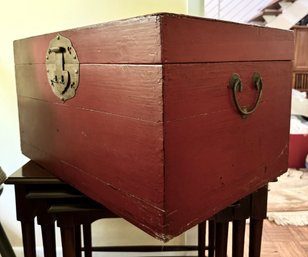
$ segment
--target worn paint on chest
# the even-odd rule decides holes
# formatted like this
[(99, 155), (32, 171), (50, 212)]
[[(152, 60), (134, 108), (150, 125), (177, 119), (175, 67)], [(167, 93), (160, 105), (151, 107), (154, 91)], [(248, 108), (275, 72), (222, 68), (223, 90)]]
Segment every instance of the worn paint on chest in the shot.
[[(293, 32), (186, 16), (162, 13), (59, 32), (70, 39), (80, 61), (79, 82), (75, 97), (63, 102), (55, 96), (51, 90), (46, 72), (46, 53), (49, 43), (58, 33), (53, 33), (15, 41), (14, 45), (22, 152), (34, 160), (62, 179), (153, 236), (163, 240), (167, 240), (183, 232), (241, 198), (261, 187), (287, 169), (292, 59), (293, 55)], [(243, 118), (236, 108), (229, 82), (233, 73), (240, 75), (243, 91), (237, 93), (239, 104), (250, 111), (259, 95), (251, 78), (256, 71), (262, 76), (262, 96), (254, 113)]]

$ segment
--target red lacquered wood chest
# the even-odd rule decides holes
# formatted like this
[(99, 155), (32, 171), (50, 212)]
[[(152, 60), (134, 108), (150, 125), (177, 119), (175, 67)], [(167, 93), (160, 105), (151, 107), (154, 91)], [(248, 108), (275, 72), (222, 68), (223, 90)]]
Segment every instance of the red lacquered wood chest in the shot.
[(293, 33), (288, 31), (164, 13), (150, 15), (43, 35), (15, 41), (14, 46), (22, 152), (62, 179), (150, 234), (162, 240), (168, 240), (213, 215), (230, 204), (261, 187), (287, 169), (290, 110), (291, 75), (293, 52)]

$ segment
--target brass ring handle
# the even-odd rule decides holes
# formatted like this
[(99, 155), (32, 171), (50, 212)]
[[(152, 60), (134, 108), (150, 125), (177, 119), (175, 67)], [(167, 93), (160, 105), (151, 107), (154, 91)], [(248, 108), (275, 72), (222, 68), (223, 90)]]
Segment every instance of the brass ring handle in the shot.
[(241, 107), (238, 100), (237, 93), (238, 92), (242, 92), (243, 88), (243, 85), (239, 75), (235, 73), (231, 76), (229, 83), (233, 93), (233, 98), (237, 109), (242, 116), (244, 118), (245, 118), (249, 115), (255, 112), (260, 102), (261, 96), (262, 96), (263, 84), (262, 78), (259, 73), (255, 72), (252, 78), (255, 89), (258, 91), (258, 95), (256, 100), (252, 108), (250, 110), (246, 107)]

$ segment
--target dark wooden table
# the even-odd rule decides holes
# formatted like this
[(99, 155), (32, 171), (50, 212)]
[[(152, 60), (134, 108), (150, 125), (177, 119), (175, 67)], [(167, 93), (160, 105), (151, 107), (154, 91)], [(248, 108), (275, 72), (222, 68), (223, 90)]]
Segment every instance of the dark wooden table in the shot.
[[(60, 228), (63, 252), (63, 257), (77, 257), (81, 256), (81, 251), (85, 251), (85, 257), (91, 257), (93, 251), (112, 251), (116, 252), (131, 251), (138, 252), (161, 251), (162, 246), (139, 246), (121, 247), (117, 246), (105, 247), (92, 247), (91, 240), (91, 223), (98, 219), (104, 218), (119, 217), (106, 208), (90, 199), (69, 185), (63, 182), (38, 165), (34, 162), (30, 161), (8, 178), (5, 184), (11, 184), (15, 186), (17, 220), (21, 222), (24, 250), (24, 257), (36, 257), (36, 252), (34, 222), (34, 218), (37, 217), (38, 224), (41, 226), (42, 232), (44, 252), (44, 257), (56, 257), (55, 230), (55, 220)], [(209, 220), (209, 239), (208, 246), (205, 245), (205, 235), (206, 221), (198, 225), (198, 244), (191, 246), (163, 246), (164, 251), (197, 251), (199, 257), (204, 257), (207, 249), (209, 257), (221, 257), (226, 257), (227, 246), (228, 226), (229, 222), (233, 221), (232, 242), (232, 257), (243, 257), (245, 227), (246, 219), (250, 217), (250, 234), (249, 257), (259, 257), (260, 255), (263, 220), (266, 216), (267, 194), (267, 187), (264, 187), (254, 193), (242, 199), (220, 212)], [(81, 247), (81, 241), (80, 228), (81, 224), (83, 227), (84, 248)]]

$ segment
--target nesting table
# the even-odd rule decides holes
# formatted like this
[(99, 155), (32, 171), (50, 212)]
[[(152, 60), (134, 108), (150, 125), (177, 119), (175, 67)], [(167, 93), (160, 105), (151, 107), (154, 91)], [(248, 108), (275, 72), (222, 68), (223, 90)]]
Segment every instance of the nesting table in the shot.
[[(246, 219), (250, 218), (250, 224), (249, 257), (260, 257), (263, 218), (266, 218), (267, 192), (267, 185), (218, 213), (208, 221), (209, 227), (209, 233), (207, 246), (205, 242), (206, 221), (198, 225), (198, 245), (174, 246), (128, 246), (92, 247), (91, 240), (91, 223), (97, 219), (119, 217), (100, 204), (94, 201), (69, 185), (60, 180), (31, 160), (7, 179), (6, 184), (11, 184), (15, 186), (17, 220), (21, 222), (24, 250), (25, 257), (36, 257), (34, 222), (35, 216), (42, 230), (44, 257), (56, 257), (55, 230), (55, 221), (60, 228), (63, 252), (63, 257), (80, 257), (83, 250), (86, 257), (92, 256), (92, 251), (121, 252), (125, 251), (142, 252), (157, 252), (161, 250), (168, 251), (197, 251), (199, 257), (204, 257), (206, 252), (208, 257), (226, 257), (227, 248), (228, 226), (229, 222), (233, 221), (232, 242), (232, 257), (243, 257)], [(81, 241), (81, 224), (83, 228), (83, 245)]]

